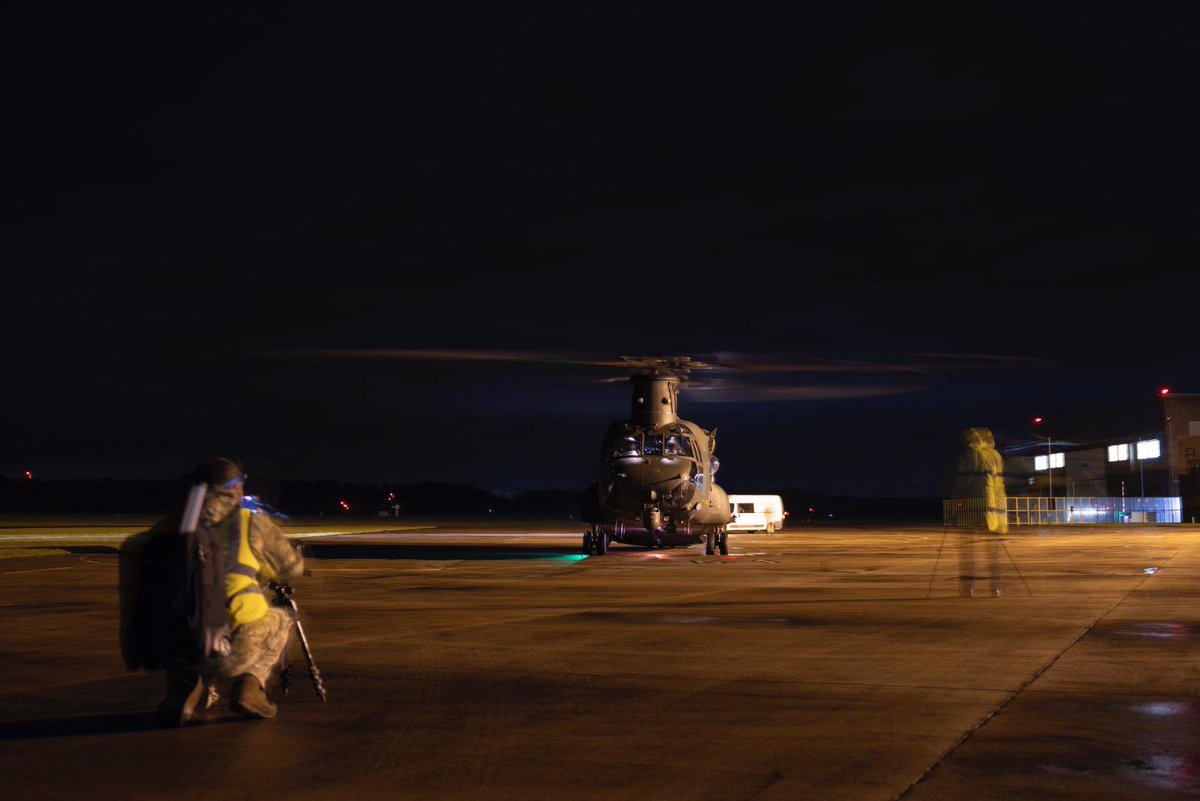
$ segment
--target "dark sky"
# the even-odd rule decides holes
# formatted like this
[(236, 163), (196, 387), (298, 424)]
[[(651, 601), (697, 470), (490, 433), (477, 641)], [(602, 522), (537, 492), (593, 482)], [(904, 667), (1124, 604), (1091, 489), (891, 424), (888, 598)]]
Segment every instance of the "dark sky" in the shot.
[(920, 11), (911, 4), (779, 4), (777, 9), (654, 3), (414, 3), (368, 10), (277, 3), (238, 7), (45, 3), (5, 7), (0, 24), (3, 101), (3, 286), (0, 475), (173, 477), (212, 452), (243, 458), (252, 475), (387, 481), (457, 480), (500, 491), (591, 482), (604, 425), (627, 414), (629, 389), (588, 370), (465, 363), (260, 358), (265, 349), (453, 348), (613, 355), (741, 353), (919, 362), (927, 352), (961, 356), (921, 393), (766, 402), (709, 403), (684, 394), (681, 415), (719, 433), (720, 482), (735, 493), (797, 487), (869, 495), (937, 495), (959, 431), (985, 424), (1005, 442), (1026, 436), (1032, 414), (1061, 419), (1083, 404), (1200, 390), (1197, 373), (1198, 57), (1192, 21), (1155, 7), (954, 4)]

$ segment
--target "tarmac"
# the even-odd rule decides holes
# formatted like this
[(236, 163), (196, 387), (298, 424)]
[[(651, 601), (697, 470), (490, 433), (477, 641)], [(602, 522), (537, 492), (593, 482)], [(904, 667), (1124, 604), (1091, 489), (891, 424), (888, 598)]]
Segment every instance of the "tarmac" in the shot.
[(297, 582), (295, 599), (328, 699), (319, 699), (296, 645), (290, 690), (270, 689), (280, 714), (268, 722), (243, 719), (223, 699), (182, 728), (159, 729), (153, 713), (164, 689), (162, 674), (127, 671), (118, 652), (117, 555), (109, 548), (59, 541), (59, 553), (0, 560), (0, 795), (5, 799), (427, 799), (1167, 799), (1200, 797), (1200, 527), (1183, 526), (1017, 528), (1005, 536), (931, 526), (790, 524), (782, 533), (730, 535), (730, 556), (705, 556), (699, 547), (654, 550), (616, 545), (608, 555), (584, 557), (577, 521), (433, 521), (433, 529), (303, 537), (310, 575)]

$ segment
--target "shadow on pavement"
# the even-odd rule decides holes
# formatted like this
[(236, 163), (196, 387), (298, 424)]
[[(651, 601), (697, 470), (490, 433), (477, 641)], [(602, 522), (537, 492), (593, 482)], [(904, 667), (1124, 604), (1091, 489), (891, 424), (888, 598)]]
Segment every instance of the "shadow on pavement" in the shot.
[[(90, 736), (127, 733), (166, 729), (158, 722), (155, 712), (141, 711), (19, 721), (0, 722), (0, 741), (77, 736)], [(247, 722), (241, 715), (211, 715), (211, 709), (207, 716), (194, 718), (184, 728), (229, 723)]]
[(576, 561), (586, 558), (580, 551), (580, 547), (564, 546), (488, 546), (483, 548), (476, 546), (439, 546), (395, 544), (365, 544), (304, 542), (304, 554), (306, 558), (325, 559), (401, 559), (424, 560), (515, 560), (554, 559)]
[(153, 712), (137, 712), (133, 713), (118, 713), (8, 722), (0, 723), (0, 740), (30, 739), (47, 737), (100, 735), (161, 729)]

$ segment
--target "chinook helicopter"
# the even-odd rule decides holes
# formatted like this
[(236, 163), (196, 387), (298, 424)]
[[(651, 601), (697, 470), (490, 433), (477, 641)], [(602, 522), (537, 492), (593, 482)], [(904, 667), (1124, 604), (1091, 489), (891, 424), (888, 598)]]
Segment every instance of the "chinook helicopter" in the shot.
[(705, 367), (704, 363), (693, 365), (689, 357), (625, 358), (631, 371), (632, 397), (630, 419), (611, 423), (603, 437), (598, 480), (584, 492), (581, 519), (592, 526), (583, 536), (583, 551), (589, 554), (606, 554), (613, 541), (653, 547), (689, 545), (704, 541), (706, 554), (729, 554), (726, 528), (731, 516), (727, 494), (714, 480), (720, 464), (715, 454), (716, 429), (709, 431), (678, 416), (679, 386), (686, 382), (692, 367)]

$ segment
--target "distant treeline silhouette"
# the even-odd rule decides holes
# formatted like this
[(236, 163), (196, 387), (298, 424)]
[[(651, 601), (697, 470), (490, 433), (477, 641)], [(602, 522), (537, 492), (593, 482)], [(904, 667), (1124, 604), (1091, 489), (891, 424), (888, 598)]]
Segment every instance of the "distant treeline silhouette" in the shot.
[[(359, 483), (311, 480), (257, 481), (251, 477), (246, 489), (283, 513), (297, 516), (330, 515), (353, 517), (387, 515), (469, 515), (542, 516), (578, 519), (583, 489), (539, 489), (510, 494), (498, 494), (466, 484), (442, 482), (402, 483)], [(79, 479), (43, 480), (0, 477), (0, 513), (72, 513), (169, 514), (179, 507), (187, 493), (188, 479)], [(788, 525), (836, 522), (840, 520), (875, 519), (938, 521), (941, 517), (941, 498), (889, 498), (821, 495), (798, 489), (779, 492), (789, 513)]]

